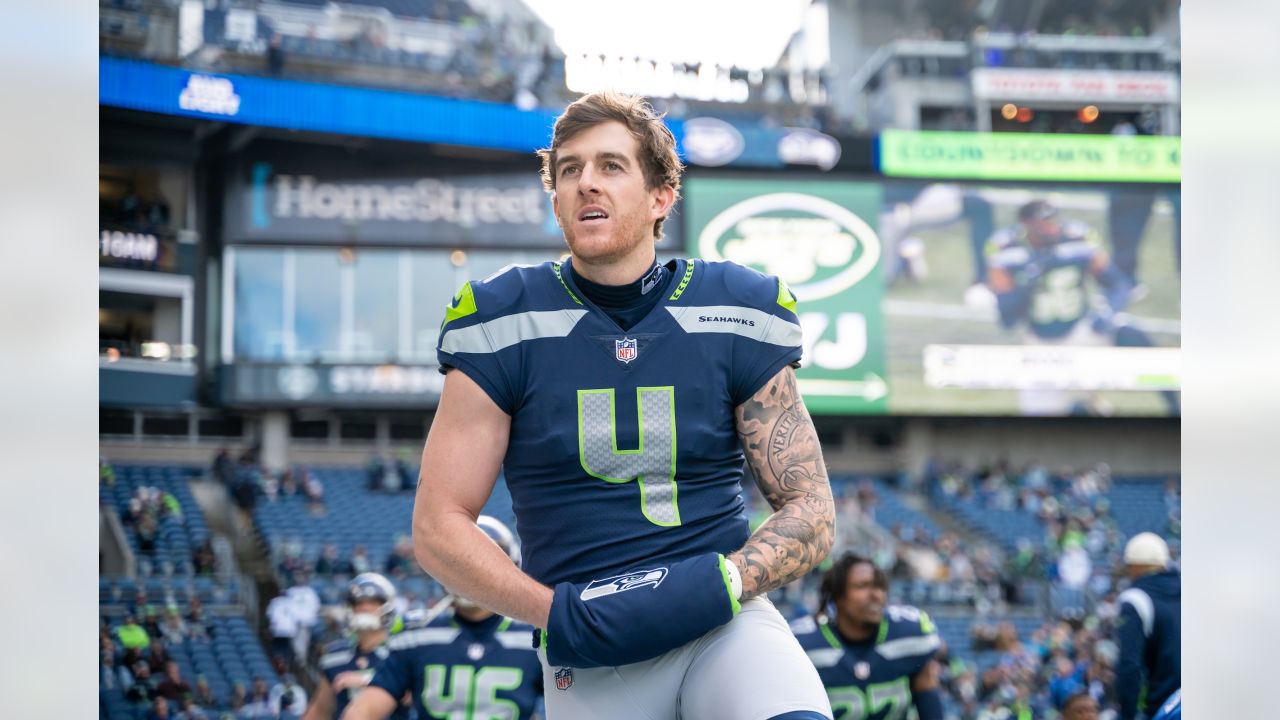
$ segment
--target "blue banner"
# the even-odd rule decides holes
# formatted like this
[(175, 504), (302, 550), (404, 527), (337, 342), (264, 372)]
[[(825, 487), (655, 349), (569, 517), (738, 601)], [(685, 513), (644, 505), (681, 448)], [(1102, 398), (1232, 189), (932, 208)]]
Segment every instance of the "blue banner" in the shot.
[[(180, 68), (139, 61), (99, 57), (99, 104), (143, 111), (262, 126), (528, 152), (548, 145), (556, 113), (546, 110), (523, 111), (509, 105), (386, 90), (230, 74), (195, 72)], [(672, 122), (673, 132), (680, 138), (679, 122)]]

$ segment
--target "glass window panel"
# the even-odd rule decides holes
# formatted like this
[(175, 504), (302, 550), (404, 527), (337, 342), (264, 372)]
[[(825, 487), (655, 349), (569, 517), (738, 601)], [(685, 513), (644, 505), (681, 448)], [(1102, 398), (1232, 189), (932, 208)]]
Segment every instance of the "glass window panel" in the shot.
[(341, 294), (339, 290), (341, 265), (338, 249), (301, 249), (295, 251), (296, 272), (294, 313), (295, 351), (299, 360), (308, 361), (318, 358), (326, 360), (336, 359), (340, 347)]
[(236, 355), (244, 359), (274, 361), (283, 360), (283, 269), (284, 251), (277, 249), (252, 249), (238, 248), (235, 253), (234, 332), (234, 350)]
[(357, 361), (382, 362), (395, 360), (398, 348), (398, 320), (399, 252), (388, 250), (359, 250), (354, 255), (354, 315), (352, 345), (352, 359)]
[(424, 251), (413, 253), (411, 261), (412, 271), (412, 334), (413, 362), (434, 362), (436, 358), (435, 348), (440, 326), (443, 321), (444, 309), (457, 289), (456, 269), (450, 260), (447, 252)]

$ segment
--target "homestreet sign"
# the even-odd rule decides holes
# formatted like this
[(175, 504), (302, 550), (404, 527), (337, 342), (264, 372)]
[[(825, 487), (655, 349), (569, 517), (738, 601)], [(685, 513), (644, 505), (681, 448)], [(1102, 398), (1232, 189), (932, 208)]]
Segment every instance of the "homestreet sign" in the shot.
[(356, 174), (304, 172), (287, 170), (267, 161), (250, 161), (238, 187), (227, 194), (231, 242), (297, 242), (352, 245), (365, 244), (428, 246), (560, 246), (562, 236), (552, 214), (550, 201), (535, 172), (502, 174), (401, 177), (367, 177)]

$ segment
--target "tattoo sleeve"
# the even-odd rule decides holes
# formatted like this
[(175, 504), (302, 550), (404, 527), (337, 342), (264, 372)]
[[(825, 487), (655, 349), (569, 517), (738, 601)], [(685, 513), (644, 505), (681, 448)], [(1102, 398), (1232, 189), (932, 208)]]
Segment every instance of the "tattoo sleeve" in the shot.
[(729, 556), (743, 576), (743, 600), (760, 595), (800, 578), (820, 563), (830, 551), (833, 542), (835, 515), (830, 485), (815, 428), (798, 392), (793, 368), (787, 366), (752, 397), (736, 409), (736, 422), (746, 458), (758, 485), (774, 512), (752, 535), (741, 549)]

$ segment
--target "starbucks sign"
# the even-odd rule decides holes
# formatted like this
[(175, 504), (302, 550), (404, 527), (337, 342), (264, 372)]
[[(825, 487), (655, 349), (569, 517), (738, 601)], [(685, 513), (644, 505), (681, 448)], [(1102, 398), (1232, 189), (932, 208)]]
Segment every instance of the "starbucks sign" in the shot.
[(709, 260), (730, 260), (782, 278), (799, 300), (798, 314), (804, 331), (804, 366), (796, 373), (807, 404), (813, 412), (846, 413), (885, 413), (889, 388), (885, 381), (883, 323), (880, 310), (882, 292), (880, 240), (870, 222), (880, 213), (880, 187), (873, 184), (841, 182), (788, 182), (780, 193), (778, 181), (695, 179), (688, 181), (686, 214), (690, 223), (691, 253)]

